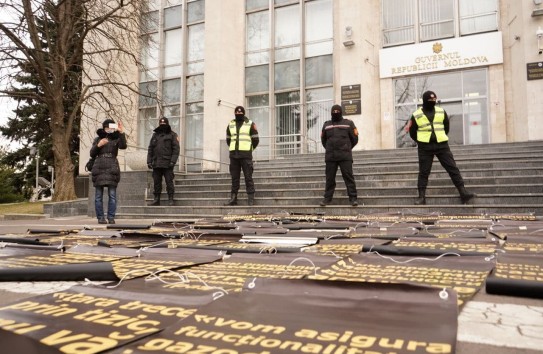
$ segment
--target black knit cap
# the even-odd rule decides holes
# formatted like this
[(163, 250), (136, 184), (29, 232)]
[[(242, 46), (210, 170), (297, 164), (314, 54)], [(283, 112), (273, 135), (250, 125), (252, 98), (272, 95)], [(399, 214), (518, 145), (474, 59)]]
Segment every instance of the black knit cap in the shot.
[(164, 124), (169, 125), (169, 121), (168, 118), (163, 117), (159, 120), (159, 124)]
[(237, 106), (235, 109), (235, 114), (236, 114), (240, 113), (245, 114), (245, 110), (244, 107), (240, 106)]
[(115, 122), (115, 121), (111, 119), (107, 119), (103, 121), (102, 126), (104, 129), (109, 127), (109, 124), (114, 124)]
[(336, 104), (337, 105), (333, 105), (331, 109), (331, 113), (332, 112), (336, 110), (339, 110), (340, 113), (342, 113), (342, 108), (341, 106)]
[(423, 101), (424, 102), (428, 102), (430, 98), (435, 98), (437, 97), (435, 93), (432, 91), (427, 91), (425, 92), (424, 92), (422, 97)]

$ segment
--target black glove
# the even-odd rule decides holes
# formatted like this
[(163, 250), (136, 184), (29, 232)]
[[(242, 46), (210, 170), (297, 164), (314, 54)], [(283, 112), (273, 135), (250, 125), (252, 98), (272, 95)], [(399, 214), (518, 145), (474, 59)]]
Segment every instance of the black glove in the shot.
[(175, 166), (175, 162), (170, 162), (170, 168), (173, 168)]
[(150, 170), (151, 169), (153, 168), (151, 163), (148, 163), (147, 166)]

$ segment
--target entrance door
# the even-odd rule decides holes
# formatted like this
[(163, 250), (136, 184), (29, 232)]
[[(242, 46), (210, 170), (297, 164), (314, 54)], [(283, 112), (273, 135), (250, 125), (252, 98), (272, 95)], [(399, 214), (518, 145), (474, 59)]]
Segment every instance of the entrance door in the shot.
[(448, 136), (450, 145), (464, 145), (464, 126), (463, 111), (462, 102), (448, 102), (439, 104), (447, 113), (450, 123), (449, 131)]

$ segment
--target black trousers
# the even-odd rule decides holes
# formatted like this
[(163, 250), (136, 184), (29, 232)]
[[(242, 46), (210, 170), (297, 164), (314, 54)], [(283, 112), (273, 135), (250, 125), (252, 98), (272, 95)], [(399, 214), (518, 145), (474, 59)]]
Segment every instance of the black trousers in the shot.
[(348, 195), (350, 200), (357, 198), (357, 193), (353, 170), (352, 166), (353, 162), (349, 160), (344, 161), (326, 161), (326, 184), (325, 188), (324, 199), (332, 200), (336, 185), (336, 175), (338, 167), (340, 168), (342, 176), (346, 186)]
[(460, 172), (456, 164), (452, 153), (449, 148), (448, 144), (433, 144), (421, 147), (419, 143), (418, 152), (419, 163), (418, 186), (419, 191), (425, 190), (427, 186), (429, 176), (431, 172), (434, 156), (436, 156), (441, 164), (448, 173), (453, 183), (457, 188), (464, 186), (464, 182)]
[(252, 159), (234, 158), (230, 158), (230, 164), (229, 169), (231, 176), (232, 182), (231, 193), (238, 193), (240, 186), (241, 169), (243, 171), (244, 177), (247, 194), (254, 194), (255, 192), (254, 184), (252, 176), (253, 172), (253, 163)]
[(166, 189), (169, 196), (174, 196), (174, 176), (173, 167), (170, 168), (155, 168), (154, 167), (152, 177), (153, 175), (154, 189), (153, 193), (156, 195), (160, 195), (162, 191), (162, 178), (164, 178), (166, 185)]

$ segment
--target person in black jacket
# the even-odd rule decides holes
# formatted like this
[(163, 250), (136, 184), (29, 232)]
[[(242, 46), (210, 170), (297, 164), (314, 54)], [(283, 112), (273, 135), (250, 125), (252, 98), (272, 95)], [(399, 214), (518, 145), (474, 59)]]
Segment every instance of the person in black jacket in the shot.
[(171, 129), (168, 119), (163, 117), (159, 121), (159, 126), (155, 129), (148, 148), (147, 163), (148, 168), (153, 170), (154, 194), (154, 199), (150, 206), (156, 206), (160, 205), (160, 200), (162, 189), (162, 178), (164, 177), (166, 184), (166, 188), (168, 195), (168, 205), (174, 206), (174, 174), (173, 170), (179, 156), (180, 148), (178, 135)]
[(237, 197), (240, 186), (241, 169), (243, 171), (248, 199), (248, 206), (254, 205), (254, 199), (255, 189), (252, 176), (253, 172), (253, 168), (252, 151), (259, 145), (259, 138), (257, 129), (255, 123), (245, 116), (245, 109), (241, 106), (237, 106), (234, 111), (235, 119), (231, 120), (226, 130), (226, 142), (229, 147), (229, 152), (230, 164), (229, 168), (232, 180), (231, 193), (231, 198), (224, 206), (232, 206), (237, 205)]
[[(94, 140), (90, 152), (91, 158), (96, 158), (91, 172), (93, 184), (95, 188), (95, 208), (97, 219), (100, 224), (115, 223), (116, 208), (117, 204), (116, 192), (117, 186), (120, 180), (120, 167), (117, 159), (118, 149), (127, 149), (127, 141), (121, 123), (117, 124), (111, 119), (107, 119), (102, 123), (102, 128), (97, 130), (97, 136)], [(108, 188), (108, 199), (107, 222), (104, 216), (103, 201), (104, 186)]]
[(419, 170), (418, 179), (418, 197), (415, 201), (415, 205), (422, 205), (426, 204), (426, 189), (433, 162), (434, 156), (436, 156), (441, 164), (445, 169), (459, 192), (462, 203), (466, 204), (470, 200), (475, 197), (475, 194), (468, 192), (464, 186), (464, 181), (458, 168), (448, 144), (448, 135), (450, 124), (449, 119), (445, 110), (438, 106), (436, 108), (437, 97), (435, 93), (431, 91), (425, 91), (422, 97), (423, 101), (423, 105), (414, 112), (411, 116), (409, 124), (409, 133), (411, 138), (417, 143), (418, 149)]
[(331, 120), (325, 122), (322, 129), (321, 136), (321, 141), (326, 150), (325, 154), (326, 172), (326, 184), (325, 188), (324, 199), (320, 202), (320, 206), (325, 206), (331, 203), (336, 185), (335, 179), (338, 167), (340, 168), (342, 176), (346, 185), (349, 201), (352, 206), (358, 206), (357, 193), (353, 170), (352, 148), (358, 144), (358, 131), (355, 125), (351, 120), (343, 118), (341, 105), (334, 105), (331, 110)]

